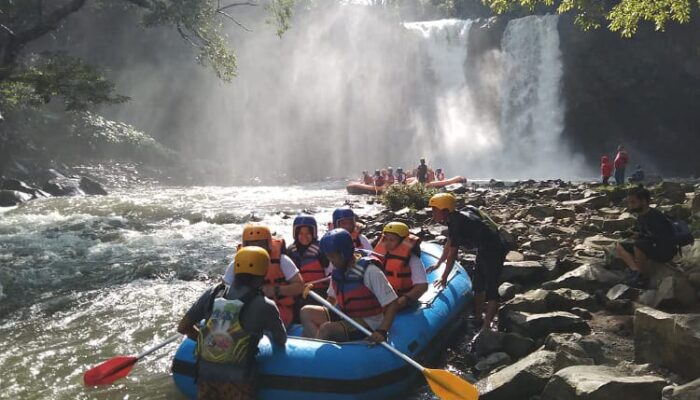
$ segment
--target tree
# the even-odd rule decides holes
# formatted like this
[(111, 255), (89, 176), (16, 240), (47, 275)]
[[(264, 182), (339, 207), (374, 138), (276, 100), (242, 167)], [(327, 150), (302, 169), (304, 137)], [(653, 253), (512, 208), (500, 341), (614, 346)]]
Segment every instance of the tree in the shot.
[[(621, 0), (613, 1), (591, 0), (483, 0), (484, 3), (497, 13), (502, 13), (519, 8), (524, 8), (531, 11), (538, 6), (555, 6), (558, 13), (571, 12), (575, 14), (576, 22), (585, 29), (599, 28), (605, 23), (611, 31), (618, 32), (624, 37), (632, 37), (636, 32), (641, 21), (653, 22), (657, 31), (663, 31), (668, 22), (687, 23), (690, 19), (692, 8), (697, 10), (700, 3), (695, 0)], [(448, 0), (447, 3), (455, 3)]]
[[(27, 45), (57, 29), (72, 15), (90, 4), (108, 6), (120, 5), (137, 9), (140, 13), (142, 24), (148, 27), (166, 26), (173, 27), (183, 39), (197, 49), (199, 63), (212, 69), (219, 78), (229, 82), (236, 74), (236, 59), (233, 50), (228, 47), (224, 33), (225, 23), (232, 23), (244, 29), (248, 29), (237, 20), (233, 12), (236, 8), (259, 6), (255, 1), (192, 0), (0, 0), (0, 110), (26, 105), (36, 105), (48, 102), (55, 97), (60, 97), (68, 110), (82, 110), (93, 104), (123, 102), (129, 98), (114, 94), (114, 85), (103, 77), (98, 68), (75, 58), (58, 53), (22, 54)], [(280, 35), (288, 29), (294, 0), (270, 0), (267, 7)]]

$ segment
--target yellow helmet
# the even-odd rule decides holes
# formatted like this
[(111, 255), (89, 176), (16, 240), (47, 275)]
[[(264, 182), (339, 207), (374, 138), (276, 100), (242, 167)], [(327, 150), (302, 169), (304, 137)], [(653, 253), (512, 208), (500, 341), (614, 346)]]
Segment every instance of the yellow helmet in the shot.
[(455, 211), (456, 205), (456, 200), (455, 196), (450, 193), (438, 193), (430, 198), (429, 202), (429, 206), (439, 209), (446, 209), (451, 212)]
[(269, 245), (272, 241), (272, 235), (268, 227), (261, 225), (248, 225), (243, 229), (242, 239), (243, 243), (255, 241), (266, 241)]
[(395, 234), (402, 238), (408, 237), (409, 233), (409, 227), (405, 223), (399, 222), (390, 222), (385, 225), (383, 229), (383, 233), (390, 233)]
[(247, 274), (264, 277), (267, 273), (270, 262), (270, 258), (268, 252), (263, 248), (256, 246), (248, 246), (242, 248), (236, 253), (234, 263), (234, 275)]

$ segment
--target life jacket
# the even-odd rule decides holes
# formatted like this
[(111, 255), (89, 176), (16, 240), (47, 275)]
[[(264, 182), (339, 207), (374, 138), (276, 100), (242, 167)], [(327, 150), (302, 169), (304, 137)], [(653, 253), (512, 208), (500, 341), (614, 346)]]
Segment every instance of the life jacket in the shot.
[(385, 182), (384, 177), (380, 176), (375, 176), (374, 181), (374, 185), (377, 186), (384, 186)]
[(386, 184), (393, 184), (395, 182), (395, 178), (393, 174), (391, 175), (387, 175), (386, 180)]
[(384, 235), (380, 240), (375, 247), (374, 251), (384, 256), (384, 272), (389, 282), (399, 296), (403, 295), (412, 289), (414, 285), (412, 279), (412, 275), (409, 262), (412, 255), (420, 252), (420, 240), (416, 235), (408, 234), (393, 251), (387, 252), (384, 242)]
[(380, 268), (383, 263), (383, 259), (376, 254), (365, 250), (357, 252), (356, 257), (360, 257), (355, 263), (355, 265), (348, 270), (335, 269), (332, 274), (331, 284), (335, 292), (337, 304), (338, 308), (352, 318), (360, 318), (374, 316), (382, 313), (383, 309), (377, 298), (364, 283), (364, 275), (370, 264), (374, 264)]
[[(322, 279), (326, 277), (326, 273), (321, 262), (319, 257), (320, 253), (320, 248), (318, 242), (310, 244), (303, 253), (300, 253), (295, 242), (288, 249), (288, 254), (296, 264), (304, 281), (308, 283)], [(328, 281), (314, 283), (314, 289), (325, 290), (329, 286)]]
[(629, 160), (629, 156), (627, 152), (623, 150), (622, 150), (617, 153), (617, 154), (614, 160), (614, 167), (617, 169), (626, 167), (627, 164)]
[(373, 185), (374, 181), (372, 177), (368, 175), (365, 175), (363, 178), (363, 180), (364, 184), (369, 185)]
[(197, 358), (210, 362), (215, 363), (248, 367), (252, 364), (257, 351), (257, 340), (243, 329), (240, 318), (246, 304), (258, 295), (263, 295), (258, 291), (251, 291), (239, 299), (230, 300), (223, 297), (226, 289), (225, 284), (221, 284), (214, 289), (209, 307), (211, 314), (204, 326), (200, 329), (195, 352)]
[(396, 182), (401, 184), (405, 183), (406, 179), (406, 174), (402, 173), (398, 173), (396, 177)]

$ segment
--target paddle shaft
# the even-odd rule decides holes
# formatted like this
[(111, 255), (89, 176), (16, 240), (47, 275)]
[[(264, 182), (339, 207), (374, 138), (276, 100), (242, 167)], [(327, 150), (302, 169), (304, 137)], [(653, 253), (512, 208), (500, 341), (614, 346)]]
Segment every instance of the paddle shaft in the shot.
[(149, 348), (136, 356), (138, 360), (156, 351), (170, 343), (171, 343), (177, 340), (183, 336), (179, 333), (172, 336), (165, 340), (165, 341), (153, 346), (153, 347)]
[[(309, 291), (309, 295), (315, 300), (351, 324), (366, 335), (371, 337), (372, 333), (369, 330), (335, 307), (325, 299), (313, 291)], [(423, 366), (387, 343), (386, 341), (382, 341), (380, 344), (415, 368), (422, 372), (426, 369)]]
[(313, 285), (319, 283), (330, 280), (331, 278), (331, 276), (327, 276), (327, 277), (312, 281), (306, 284), (308, 284)]

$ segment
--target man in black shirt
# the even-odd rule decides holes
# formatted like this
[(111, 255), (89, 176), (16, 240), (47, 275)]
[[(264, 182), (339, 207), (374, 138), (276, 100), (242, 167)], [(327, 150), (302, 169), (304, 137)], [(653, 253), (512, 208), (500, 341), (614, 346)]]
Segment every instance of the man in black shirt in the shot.
[(473, 281), (475, 316), (477, 321), (482, 320), (481, 331), (488, 330), (499, 307), (499, 297), (498, 290), (500, 274), (505, 260), (506, 250), (500, 238), (497, 227), (493, 221), (478, 209), (473, 209), (466, 211), (456, 211), (456, 199), (451, 193), (440, 193), (431, 198), (429, 204), (432, 208), (433, 220), (448, 225), (448, 241), (438, 262), (431, 270), (439, 267), (445, 261), (446, 267), (440, 279), (436, 282), (436, 286), (445, 286), (456, 259), (459, 247), (464, 246), (470, 249), (477, 248), (477, 255)]
[(416, 172), (416, 177), (420, 183), (421, 183), (425, 184), (427, 180), (428, 168), (428, 167), (424, 158), (423, 158), (421, 159), (420, 160), (420, 165), (417, 167)]
[(674, 229), (671, 223), (661, 211), (650, 207), (650, 192), (641, 186), (629, 190), (627, 200), (629, 211), (638, 215), (637, 226), (637, 234), (634, 243), (618, 243), (617, 248), (618, 255), (622, 258), (630, 269), (642, 276), (649, 276), (649, 260), (663, 263), (671, 260), (677, 252), (677, 247)]

